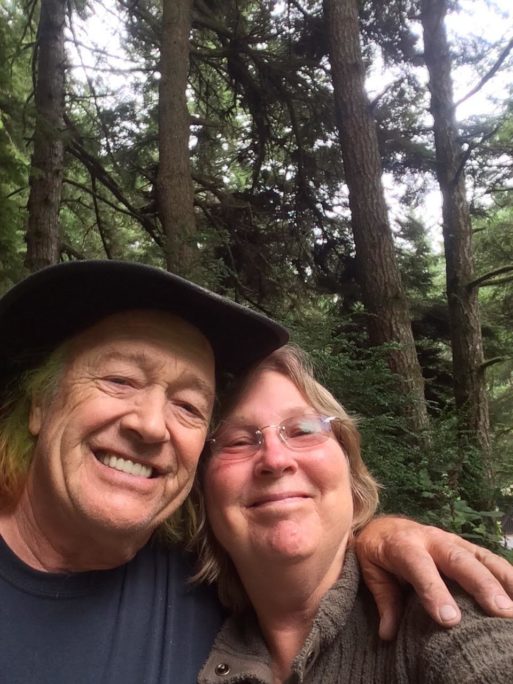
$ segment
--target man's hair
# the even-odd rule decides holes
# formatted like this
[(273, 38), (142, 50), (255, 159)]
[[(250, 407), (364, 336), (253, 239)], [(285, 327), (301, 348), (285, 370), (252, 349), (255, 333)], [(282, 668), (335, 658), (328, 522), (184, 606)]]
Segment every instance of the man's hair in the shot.
[[(251, 384), (257, 375), (264, 371), (274, 371), (290, 379), (313, 409), (324, 415), (335, 416), (338, 420), (331, 422), (332, 431), (348, 458), (354, 511), (352, 525), (353, 533), (358, 531), (374, 516), (378, 503), (378, 485), (363, 462), (360, 451), (360, 438), (355, 419), (348, 415), (344, 408), (327, 389), (315, 379), (311, 363), (305, 353), (290, 344), (276, 351), (255, 367), (238, 383), (222, 408), (220, 420), (231, 412), (244, 392)], [(209, 455), (206, 447), (192, 496), (196, 508), (195, 525), (190, 545), (199, 555), (199, 568), (193, 580), (212, 583), (217, 581), (220, 599), (230, 610), (240, 612), (250, 603), (232, 561), (227, 553), (216, 540), (208, 523), (202, 491), (205, 469)]]
[(0, 500), (2, 508), (14, 505), (22, 492), (31, 462), (36, 441), (29, 429), (29, 421), (32, 403), (34, 398), (43, 403), (51, 401), (58, 386), (64, 365), (66, 344), (63, 344), (57, 349), (38, 367), (25, 372), (10, 385), (3, 394), (0, 407)]

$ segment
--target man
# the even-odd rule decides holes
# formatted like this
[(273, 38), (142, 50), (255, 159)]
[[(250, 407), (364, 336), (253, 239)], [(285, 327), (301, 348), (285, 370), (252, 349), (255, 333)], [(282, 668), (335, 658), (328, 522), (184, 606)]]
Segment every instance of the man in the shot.
[[(222, 618), (214, 593), (205, 589), (192, 589), (186, 584), (192, 568), (185, 554), (151, 540), (156, 530), (173, 529), (169, 519), (188, 495), (206, 435), (214, 399), (216, 373), (236, 372), (285, 343), (288, 333), (278, 324), (170, 274), (141, 265), (118, 262), (74, 262), (41, 271), (16, 286), (0, 300), (0, 497), (0, 670), (4, 682), (194, 682)], [(462, 579), (474, 584), (475, 594), (490, 584), (489, 596), (499, 591), (494, 577), (471, 570)], [(434, 572), (421, 570), (416, 578), (419, 583), (433, 582)], [(406, 579), (411, 579), (404, 558), (397, 563)], [(394, 570), (394, 562), (385, 551), (384, 566)], [(445, 547), (458, 548), (446, 538), (435, 551)], [(438, 585), (438, 596), (450, 603), (445, 590)], [(508, 579), (503, 566), (493, 573)]]

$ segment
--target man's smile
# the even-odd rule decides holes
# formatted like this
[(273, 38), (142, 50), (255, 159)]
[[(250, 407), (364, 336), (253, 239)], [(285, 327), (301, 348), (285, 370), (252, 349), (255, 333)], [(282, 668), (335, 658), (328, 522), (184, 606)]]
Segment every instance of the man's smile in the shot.
[(108, 467), (122, 472), (131, 475), (148, 479), (152, 478), (157, 474), (152, 467), (112, 454), (105, 452), (95, 453), (95, 456), (99, 462)]

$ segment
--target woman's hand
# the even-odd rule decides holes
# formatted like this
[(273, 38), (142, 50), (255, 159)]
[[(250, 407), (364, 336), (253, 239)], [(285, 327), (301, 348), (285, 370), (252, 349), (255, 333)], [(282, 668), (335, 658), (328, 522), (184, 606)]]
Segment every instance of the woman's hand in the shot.
[(402, 610), (402, 593), (400, 581), (405, 581), (412, 585), (426, 610), (436, 622), (445, 627), (451, 627), (459, 623), (461, 616), (460, 611), (443, 580), (441, 574), (457, 582), (490, 616), (513, 617), (513, 566), (506, 560), (453, 534), (403, 518), (386, 516), (373, 519), (356, 537), (355, 546), (365, 582), (375, 599), (380, 615), (380, 636), (384, 639), (392, 639), (396, 634)]

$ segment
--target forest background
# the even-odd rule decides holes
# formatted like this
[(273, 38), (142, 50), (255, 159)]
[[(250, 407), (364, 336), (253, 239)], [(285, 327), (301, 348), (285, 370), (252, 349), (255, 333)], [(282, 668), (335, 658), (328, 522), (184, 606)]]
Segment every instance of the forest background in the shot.
[[(0, 0), (0, 293), (31, 271), (62, 260), (100, 258), (133, 260), (167, 268), (285, 322), (295, 340), (312, 354), (322, 379), (360, 421), (365, 461), (383, 485), (382, 507), (451, 529), (496, 548), (513, 519), (513, 324), (513, 21), (507, 2), (428, 0), (159, 0)], [(490, 39), (484, 29), (484, 16), (495, 25)]]

